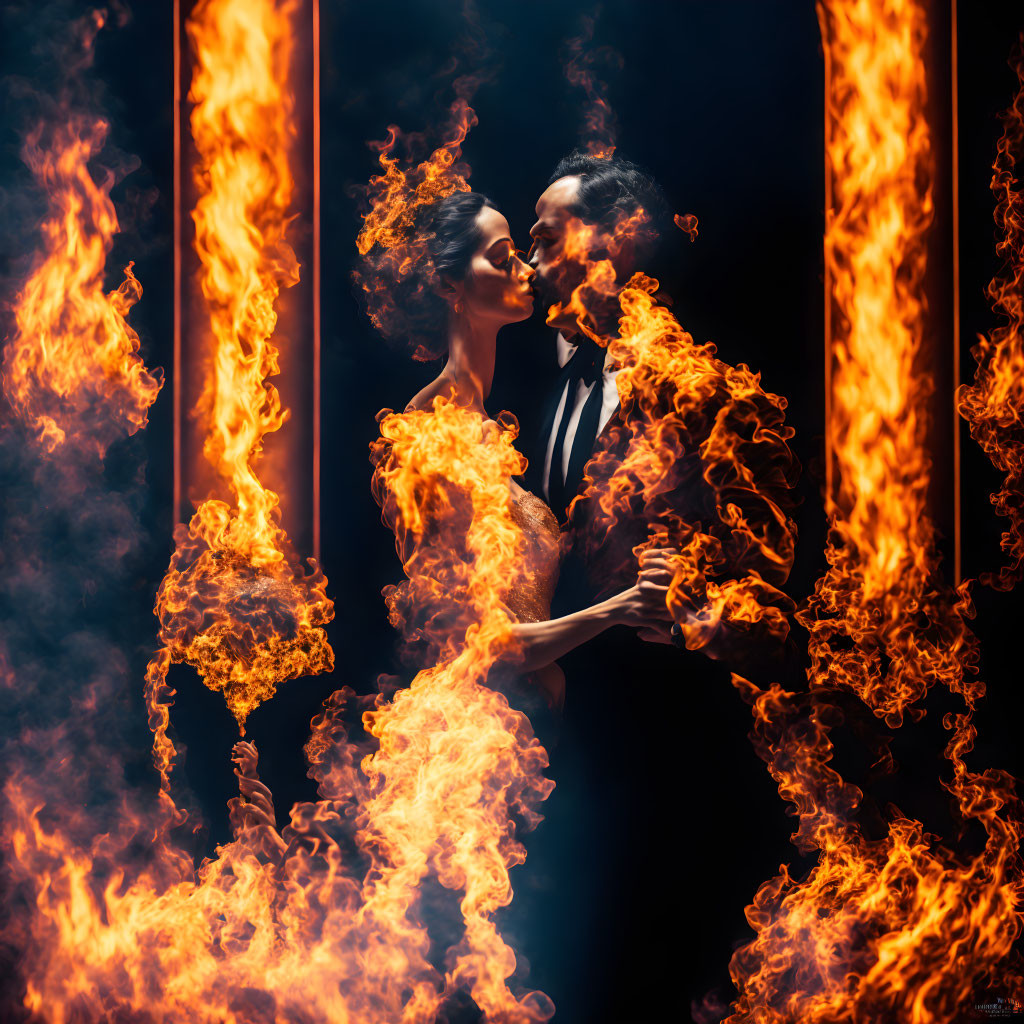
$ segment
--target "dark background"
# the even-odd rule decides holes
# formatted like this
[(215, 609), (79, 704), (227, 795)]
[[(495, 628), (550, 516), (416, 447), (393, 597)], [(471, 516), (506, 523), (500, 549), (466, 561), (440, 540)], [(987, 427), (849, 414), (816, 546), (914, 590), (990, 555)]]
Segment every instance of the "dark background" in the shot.
[[(698, 215), (700, 236), (683, 250), (676, 312), (698, 341), (713, 340), (723, 358), (762, 370), (765, 388), (787, 395), (804, 477), (799, 556), (789, 589), (802, 598), (823, 569), (821, 512), (823, 136), (822, 57), (814, 4), (800, 0), (604, 3), (593, 44), (615, 46), (624, 66), (606, 75), (619, 124), (619, 152), (650, 167), (678, 212)], [(728, 683), (686, 658), (654, 653), (640, 665), (613, 665), (623, 727), (606, 738), (599, 764), (585, 761), (601, 746), (563, 735), (554, 751), (556, 787), (523, 867), (512, 872), (518, 897), (505, 932), (531, 966), (529, 982), (554, 997), (559, 1022), (601, 1019), (602, 996), (630, 903), (662, 901), (667, 934), (631, 936), (658, 967), (626, 981), (647, 993), (637, 1006), (671, 1008), (675, 1020), (714, 987), (729, 995), (727, 965), (733, 947), (752, 936), (742, 914), (759, 884), (795, 857), (787, 839), (794, 825), (747, 739), (751, 713)], [(293, 800), (313, 798), (301, 750), (320, 700), (342, 684), (370, 694), (379, 673), (399, 670), (379, 591), (401, 571), (370, 493), (367, 453), (378, 409), (403, 405), (437, 370), (388, 349), (359, 316), (349, 282), (358, 220), (350, 186), (365, 182), (376, 166), (365, 141), (382, 137), (389, 122), (414, 131), (436, 125), (451, 97), (443, 70), (463, 29), (458, 2), (386, 0), (360, 5), (322, 0), (323, 370), (322, 552), (338, 615), (329, 630), (338, 661), (334, 676), (289, 682), (248, 720), (281, 820)], [(489, 195), (507, 216), (517, 243), (526, 249), (533, 204), (557, 159), (577, 143), (582, 101), (562, 75), (564, 42), (581, 30), (582, 3), (479, 3), (489, 74), (473, 102), (480, 120), (464, 147), (474, 188)], [(112, 150), (137, 155), (141, 163), (114, 191), (125, 227), (110, 264), (111, 272), (131, 258), (146, 292), (132, 316), (148, 364), (171, 368), (171, 4), (135, 3), (125, 24), (100, 36), (96, 73), (112, 123)], [(1016, 80), (1005, 63), (1024, 18), (1017, 4), (976, 0), (960, 9), (960, 133), (963, 377), (974, 373), (966, 347), (992, 320), (982, 289), (995, 268), (989, 170), (1000, 129), (995, 116), (1012, 98)], [(236, 731), (221, 699), (180, 668), (173, 722), (186, 753), (184, 772), (208, 823), (207, 848), (229, 836), (224, 801), (235, 792), (228, 752)], [(981, 593), (978, 597), (988, 699), (978, 715), (979, 739), (970, 765), (1024, 772), (1017, 740), (1013, 639), (1019, 598)], [(146, 430), (149, 549), (136, 577), (140, 667), (155, 642), (149, 610), (171, 547), (171, 394), (167, 388)], [(511, 408), (532, 438), (544, 379), (554, 360), (551, 336), (535, 321), (502, 331), (491, 412)], [(962, 485), (966, 575), (998, 564), (998, 526), (985, 499), (998, 481), (965, 433)], [(938, 790), (943, 733), (925, 728), (902, 738), (900, 806), (942, 832), (943, 799)], [(15, 281), (24, 265), (35, 211), (17, 198), (31, 189), (16, 159), (22, 107), (12, 101), (4, 124), (2, 205), (7, 243), (0, 274)], [(41, 7), (7, 4), (3, 70), (44, 87), (57, 71), (32, 48), (43, 30)], [(649, 871), (616, 877), (609, 865), (624, 841), (645, 850)], [(570, 697), (596, 668), (584, 658), (569, 664)], [(652, 792), (664, 812), (651, 818)]]

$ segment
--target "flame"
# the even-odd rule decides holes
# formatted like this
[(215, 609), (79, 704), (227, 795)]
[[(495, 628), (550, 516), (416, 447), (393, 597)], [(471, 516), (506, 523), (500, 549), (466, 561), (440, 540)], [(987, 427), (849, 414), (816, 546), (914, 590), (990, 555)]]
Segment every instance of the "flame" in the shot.
[[(366, 807), (366, 835), (389, 851), (393, 867), (373, 885), (370, 906), (408, 903), (429, 862), (444, 886), (465, 891), (460, 907), (466, 930), (445, 981), (468, 989), (487, 1020), (545, 1021), (552, 1013), (551, 1003), (537, 992), (516, 1000), (505, 985), (516, 958), (493, 926), (492, 914), (512, 899), (507, 868), (525, 860), (525, 849), (513, 836), (511, 813), (533, 826), (540, 819), (533, 808), (554, 786), (542, 777), (548, 760), (523, 715), (510, 709), (504, 697), (486, 685), (491, 667), (513, 648), (510, 614), (501, 597), (524, 571), (523, 536), (511, 517), (509, 479), (523, 471), (526, 463), (513, 447), (515, 427), (499, 428), (478, 413), (436, 398), (432, 410), (385, 416), (375, 454), (375, 488), (387, 519), (393, 526), (409, 579), (403, 587), (406, 607), (428, 607), (436, 617), (448, 610), (439, 663), (423, 672), (388, 705), (364, 717), (369, 730), (380, 742), (380, 751), (363, 764), (375, 794)], [(406, 626), (398, 595), (389, 600), (395, 625)]]
[(147, 371), (139, 354), (139, 339), (125, 319), (143, 291), (129, 264), (121, 287), (107, 294), (103, 289), (104, 270), (119, 221), (109, 195), (115, 177), (109, 171), (98, 184), (87, 167), (101, 150), (109, 127), (104, 120), (64, 111), (66, 120), (49, 128), (41, 124), (27, 137), (22, 155), (48, 199), (49, 211), (41, 226), (42, 248), (32, 273), (15, 302), (15, 332), (3, 355), (3, 389), (12, 410), (50, 453), (66, 445), (92, 449), (101, 456), (116, 438), (136, 432), (147, 424), (148, 411), (162, 385), (162, 371)]
[(716, 358), (714, 345), (697, 345), (669, 310), (655, 300), (659, 282), (639, 272), (622, 285), (616, 267), (651, 227), (649, 214), (640, 207), (606, 228), (572, 219), (561, 254), (563, 280), (579, 280), (568, 301), (550, 306), (547, 322), (562, 321), (570, 313), (579, 329), (608, 350), (619, 369), (616, 379), (623, 415), (620, 423), (608, 428), (586, 470), (586, 487), (569, 509), (579, 543), (587, 548), (592, 577), (607, 591), (635, 581), (636, 555), (645, 548), (671, 546), (679, 552), (669, 605), (690, 649), (701, 649), (713, 657), (733, 656), (748, 647), (747, 657), (764, 657), (787, 637), (793, 602), (779, 589), (793, 565), (796, 529), (790, 514), (798, 465), (787, 444), (794, 431), (785, 424), (786, 399), (762, 390), (759, 377), (745, 366), (733, 367)]
[[(445, 656), (389, 702), (381, 700), (364, 718), (375, 745), (357, 766), (358, 748), (347, 741), (342, 716), (351, 694), (339, 690), (314, 722), (306, 751), (320, 799), (292, 807), (290, 825), (278, 831), (271, 792), (259, 779), (255, 747), (241, 742), (234, 751), (240, 796), (229, 804), (234, 837), (195, 871), (158, 819), (171, 804), (144, 815), (124, 808), (118, 831), (78, 846), (68, 836), (66, 807), (56, 814), (33, 799), (32, 779), (9, 779), (6, 788), (12, 810), (7, 833), (15, 874), (34, 894), (26, 1007), (52, 1024), (136, 1016), (158, 1022), (193, 1021), (253, 1024), (266, 1020), (349, 1021), (353, 1024), (431, 1024), (455, 990), (468, 990), (487, 1020), (526, 1024), (551, 1017), (551, 1002), (537, 992), (515, 996), (507, 986), (516, 958), (495, 927), (494, 913), (511, 899), (508, 871), (526, 857), (515, 824), (531, 826), (552, 784), (542, 777), (547, 759), (524, 717), (486, 682), (496, 659), (515, 656), (502, 591), (522, 568), (522, 538), (510, 517), (508, 476), (523, 469), (510, 428), (497, 428), (477, 413), (438, 401), (432, 412), (387, 416), (375, 451), (377, 491), (404, 538), (414, 588), (437, 583), (464, 618), (444, 640)], [(448, 952), (444, 973), (432, 962), (422, 896), (428, 875), (458, 895), (464, 938)]]
[[(711, 346), (698, 346), (654, 299), (658, 283), (639, 273), (623, 284), (617, 270), (647, 218), (640, 209), (609, 230), (572, 223), (562, 278), (579, 281), (567, 303), (551, 308), (549, 323), (572, 315), (580, 329), (612, 353), (624, 416), (587, 467), (587, 490), (569, 510), (602, 582), (625, 583), (633, 551), (670, 544), (680, 551), (668, 603), (689, 647), (730, 658), (734, 683), (754, 711), (754, 744), (800, 821), (793, 842), (818, 861), (803, 878), (786, 869), (762, 887), (746, 914), (757, 936), (734, 955), (730, 971), (739, 992), (727, 1021), (823, 1022), (866, 1020), (952, 1021), (1010, 951), (1024, 892), (1018, 858), (1024, 819), (1008, 773), (968, 770), (964, 759), (974, 742), (973, 710), (985, 687), (975, 679), (978, 647), (965, 622), (974, 613), (966, 584), (953, 593), (942, 581), (926, 501), (930, 467), (925, 448), (929, 381), (918, 365), (922, 339), (925, 234), (932, 218), (931, 169), (922, 59), (926, 19), (920, 4), (836, 0), (820, 10), (832, 69), (833, 130), (827, 141), (837, 203), (828, 223), (826, 249), (838, 310), (830, 433), (840, 478), (839, 494), (829, 497), (829, 570), (799, 616), (810, 633), (811, 668), (807, 693), (786, 692), (777, 682), (762, 689), (744, 677), (743, 653), (785, 638), (792, 602), (780, 591), (794, 551), (787, 490), (793, 479), (783, 399), (763, 392), (756, 374), (715, 360)], [(855, 818), (863, 794), (832, 769), (831, 727), (843, 702), (855, 701), (892, 728), (924, 713), (920, 702), (936, 683), (961, 699), (965, 710), (947, 715), (949, 778), (942, 780), (965, 821), (975, 821), (986, 837), (983, 852), (963, 856), (895, 810), (882, 839), (867, 839)], [(764, 673), (761, 653), (747, 661)], [(720, 1010), (708, 1001), (701, 1020)], [(1011, 967), (1006, 984), (1023, 984)], [(886, 750), (881, 765), (896, 768)]]
[[(533, 737), (528, 721), (488, 684), (490, 671), (500, 659), (515, 661), (510, 614), (501, 597), (525, 569), (522, 536), (511, 515), (509, 480), (526, 466), (512, 445), (517, 428), (488, 422), (478, 413), (438, 398), (430, 410), (384, 415), (374, 451), (374, 492), (392, 529), (408, 580), (386, 592), (391, 621), (407, 638), (421, 641), (427, 664), (408, 688), (363, 718), (368, 732), (379, 741), (379, 750), (363, 761), (371, 795), (361, 817), (363, 841), (386, 854), (387, 866), (367, 876), (364, 914), (401, 933), (428, 874), (434, 874), (444, 887), (462, 891), (463, 939), (449, 951), (442, 994), (465, 988), (488, 1020), (520, 1022), (547, 1020), (554, 1008), (540, 992), (514, 997), (506, 982), (515, 969), (515, 955), (496, 929), (492, 915), (513, 898), (507, 870), (525, 859), (525, 849), (514, 835), (514, 818), (531, 827), (540, 819), (534, 808), (552, 789), (542, 775), (548, 757)], [(476, 119), (463, 91), (451, 108), (441, 146), (417, 166), (405, 170), (393, 152), (402, 135), (393, 125), (379, 151), (384, 174), (370, 180), (364, 224), (356, 246), (368, 265), (356, 273), (371, 321), (379, 328), (393, 330), (417, 299), (402, 292), (403, 281), (414, 269), (422, 287), (431, 287), (428, 238), (418, 219), (423, 208), (455, 192), (468, 190), (468, 168), (460, 161), (462, 144)], [(421, 995), (428, 1020), (440, 1005), (437, 993)], [(387, 966), (400, 980), (409, 969), (407, 961)], [(429, 354), (422, 344), (416, 356)]]
[(582, 91), (586, 98), (583, 126), (581, 132), (586, 150), (590, 155), (603, 159), (611, 158), (615, 152), (618, 129), (617, 119), (608, 99), (608, 85), (594, 74), (593, 66), (599, 59), (619, 70), (624, 64), (621, 54), (607, 46), (594, 49), (589, 45), (593, 39), (595, 28), (595, 17), (583, 16), (582, 21), (583, 27), (580, 35), (572, 38), (567, 42), (568, 60), (565, 66), (565, 75), (570, 84)]
[(366, 208), (356, 245), (367, 266), (355, 269), (354, 276), (365, 311), (374, 326), (388, 336), (397, 335), (412, 343), (416, 360), (429, 360), (437, 355), (428, 342), (418, 337), (414, 312), (424, 296), (420, 289), (430, 289), (434, 284), (428, 250), (428, 232), (418, 221), (424, 209), (457, 191), (468, 191), (469, 166), (461, 159), (461, 146), (478, 119), (468, 100), (477, 80), (465, 76), (457, 81), (457, 97), (450, 106), (448, 119), (441, 129), (442, 144), (416, 166), (403, 168), (401, 159), (393, 152), (401, 141), (414, 148), (423, 141), (420, 135), (405, 136), (397, 126), (390, 125), (385, 141), (372, 144), (384, 173), (371, 177), (362, 197)]
[[(441, 659), (389, 702), (381, 698), (365, 718), (369, 740), (362, 748), (348, 741), (343, 718), (352, 694), (339, 689), (314, 721), (306, 751), (319, 799), (292, 807), (289, 825), (279, 830), (271, 792), (259, 779), (256, 748), (241, 742), (234, 751), (240, 796), (229, 804), (233, 838), (197, 867), (177, 842), (187, 818), (171, 798), (170, 775), (177, 753), (168, 733), (171, 661), (196, 654), (213, 672), (251, 671), (257, 683), (281, 669), (266, 664), (298, 630), (279, 534), (272, 528), (277, 497), (263, 493), (248, 463), (227, 479), (239, 507), (211, 500), (200, 506), (187, 534), (183, 530), (158, 602), (166, 645), (151, 659), (146, 678), (146, 699), (160, 784), (158, 799), (124, 800), (109, 834), (96, 835), (75, 805), (25, 771), (6, 778), (5, 862), (26, 897), (18, 934), (26, 980), (25, 1009), (52, 1024), (130, 1019), (256, 1024), (269, 1020), (348, 1021), (352, 1024), (431, 1024), (457, 991), (469, 991), (488, 1020), (525, 1024), (550, 1018), (553, 1008), (541, 993), (512, 994), (515, 955), (496, 930), (494, 914), (512, 898), (508, 871), (526, 856), (516, 831), (538, 821), (536, 806), (552, 789), (542, 772), (548, 760), (526, 721), (488, 682), (497, 660), (517, 661), (501, 592), (522, 570), (522, 536), (511, 518), (509, 478), (523, 469), (511, 426), (496, 426), (474, 412), (440, 402), (431, 413), (387, 417), (375, 452), (377, 493), (404, 541), (412, 591), (439, 580), (457, 615), (452, 626), (435, 623)], [(269, 201), (288, 192), (276, 187), (230, 209), (268, 213), (277, 235), (257, 217), (239, 237), (252, 246), (227, 253), (198, 225), (216, 354), (237, 383), (255, 382), (261, 353), (270, 362), (273, 298), (284, 259), (282, 208)], [(438, 965), (422, 897), (428, 876), (454, 892), (465, 934)], [(206, 167), (211, 184), (230, 167), (251, 167), (245, 145), (261, 128), (245, 120), (246, 133), (225, 132), (224, 151)], [(265, 404), (248, 404), (248, 391), (234, 398), (254, 418), (251, 439), (275, 416), (276, 397), (264, 380)], [(226, 474), (240, 466), (228, 453), (248, 453), (227, 426), (209, 445)], [(241, 61), (271, 51), (229, 36), (219, 41)], [(239, 265), (249, 268), (235, 291), (215, 292)], [(196, 8), (197, 19), (242, 8), (206, 3)], [(252, 111), (235, 101), (222, 111), (225, 124)], [(213, 412), (223, 399), (215, 378), (208, 393)], [(268, 533), (244, 529), (270, 521)]]
[[(363, 719), (376, 748), (360, 752), (344, 735), (345, 690), (335, 693), (315, 720), (306, 752), (320, 799), (292, 807), (289, 825), (278, 831), (271, 792), (259, 781), (256, 749), (241, 743), (234, 752), (240, 795), (230, 806), (233, 839), (197, 868), (169, 836), (183, 817), (170, 799), (167, 670), (173, 658), (195, 656), (223, 675), (301, 670), (293, 596), (305, 583), (286, 568), (285, 537), (273, 526), (277, 497), (261, 490), (246, 450), (236, 487), (229, 429), (210, 444), (239, 507), (206, 501), (180, 543), (160, 600), (171, 621), (188, 621), (149, 665), (147, 695), (162, 794), (154, 810), (124, 804), (114, 829), (82, 845), (74, 837), (84, 818), (73, 802), (50, 804), (31, 772), (6, 777), (5, 866), (25, 890), (26, 1010), (51, 1024), (129, 1019), (245, 1024), (282, 1020), (429, 1024), (456, 990), (468, 990), (488, 1021), (539, 1022), (553, 1013), (545, 996), (511, 993), (515, 956), (496, 929), (494, 915), (511, 897), (509, 870), (525, 856), (515, 825), (533, 823), (551, 784), (542, 777), (547, 758), (525, 721), (488, 682), (516, 654), (503, 595), (523, 569), (523, 541), (510, 515), (509, 477), (523, 470), (512, 427), (438, 399), (431, 410), (385, 416), (374, 452), (375, 492), (396, 534), (408, 580), (388, 596), (395, 625), (430, 631), (438, 661)], [(970, 679), (977, 651), (964, 622), (972, 610), (966, 585), (953, 595), (938, 580), (933, 528), (923, 513), (928, 467), (923, 448), (927, 389), (914, 364), (921, 340), (921, 283), (930, 200), (921, 52), (925, 18), (918, 4), (834, 0), (820, 14), (836, 77), (834, 133), (828, 142), (840, 201), (826, 241), (842, 322), (836, 345), (834, 442), (842, 489), (828, 502), (833, 524), (828, 570), (804, 612), (814, 659), (806, 695), (733, 679), (754, 710), (754, 743), (799, 818), (796, 846), (819, 857), (804, 879), (784, 869), (762, 887), (746, 913), (757, 937), (737, 952), (730, 967), (739, 992), (729, 1021), (953, 1021), (1020, 932), (1020, 806), (1007, 773), (966, 769), (982, 685)], [(572, 246), (586, 273), (570, 304), (589, 334), (611, 347), (627, 421), (623, 464), (599, 452), (587, 486), (597, 538), (615, 540), (635, 515), (641, 545), (670, 541), (682, 551), (669, 601), (690, 645), (713, 649), (721, 624), (766, 624), (775, 638), (784, 631), (786, 605), (780, 590), (793, 554), (786, 495), (792, 472), (783, 399), (763, 391), (756, 373), (721, 362), (654, 301), (657, 283), (641, 274), (618, 286), (613, 259), (589, 260), (593, 238)], [(893, 727), (937, 684), (962, 697), (967, 712), (947, 715), (950, 794), (986, 836), (982, 852), (961, 858), (916, 822), (895, 813), (882, 839), (866, 839), (853, 819), (862, 794), (831, 768), (831, 690), (844, 690)], [(111, 436), (144, 426), (146, 405), (125, 382), (160, 386), (138, 363), (121, 305), (90, 286), (92, 319), (81, 316), (81, 290), (64, 285), (71, 313), (35, 319), (26, 298), (51, 292), (24, 290), (25, 323), (96, 325), (86, 337), (118, 340), (122, 357), (110, 375), (83, 357), (86, 406), (33, 356), (25, 376), (4, 374), (9, 398), (44, 452), (74, 444), (103, 454)], [(271, 352), (273, 296), (287, 277), (281, 224), (275, 257), (261, 241), (255, 291), (235, 312), (266, 314), (258, 331), (243, 317), (247, 355)], [(458, 896), (464, 936), (437, 968), (421, 896), (430, 876)], [(259, 425), (281, 414), (262, 375), (265, 403), (247, 406)], [(71, 279), (90, 264), (85, 245), (65, 266)], [(616, 229), (623, 245), (644, 225), (640, 215)], [(423, 601), (436, 611), (426, 626), (407, 613)], [(56, 179), (55, 210), (92, 209), (64, 199)], [(74, 229), (90, 239), (97, 227), (85, 217)], [(703, 504), (679, 502), (695, 484)], [(1015, 968), (1006, 976), (1024, 995), (1024, 979)], [(261, 523), (271, 523), (264, 535), (235, 525)]]
[(1024, 140), (1024, 42), (1016, 50), (1012, 62), (1020, 87), (1011, 106), (1003, 115), (1004, 129), (998, 145), (991, 186), (996, 199), (995, 219), (1001, 233), (996, 252), (1004, 261), (1003, 271), (990, 282), (987, 291), (994, 313), (1004, 321), (987, 336), (981, 336), (972, 353), (977, 364), (974, 385), (961, 387), (958, 397), (959, 411), (969, 423), (972, 434), (996, 468), (1006, 477), (992, 498), (997, 514), (1010, 520), (1000, 543), (1010, 562), (995, 575), (982, 576), (983, 581), (1005, 590), (1019, 582), (1024, 571), (1024, 380), (1024, 200), (1016, 172)]
[[(762, 886), (746, 915), (757, 937), (735, 953), (729, 969), (739, 992), (728, 1020), (952, 1022), (1010, 952), (1022, 895), (1018, 858), (1022, 819), (1011, 776), (999, 771), (970, 772), (964, 761), (974, 742), (973, 710), (985, 687), (974, 679), (978, 647), (965, 622), (973, 614), (967, 583), (951, 592), (939, 575), (934, 528), (925, 511), (930, 467), (925, 447), (929, 382), (918, 362), (923, 337), (925, 236), (932, 218), (930, 137), (925, 117), (925, 10), (915, 0), (893, 3), (835, 0), (818, 8), (831, 68), (831, 131), (826, 143), (837, 202), (826, 227), (826, 250), (837, 309), (830, 430), (840, 489), (828, 497), (830, 567), (799, 617), (810, 633), (809, 693), (801, 695), (733, 680), (754, 707), (754, 743), (800, 822), (793, 842), (804, 852), (817, 852), (817, 862), (802, 879), (786, 869)], [(869, 839), (855, 817), (862, 795), (829, 765), (834, 751), (829, 733), (844, 691), (892, 729), (923, 714), (922, 700), (936, 684), (962, 699), (965, 710), (945, 715), (951, 778), (943, 781), (965, 821), (977, 821), (986, 836), (983, 851), (961, 855), (893, 807), (884, 837)], [(881, 763), (891, 772), (896, 767), (886, 750)], [(1010, 970), (1003, 980), (1019, 986), (1021, 979)]]
[(286, 85), (290, 68), (293, 3), (204, 0), (196, 5), (186, 25), (195, 53), (191, 125), (197, 153), (195, 180), (199, 195), (193, 215), (201, 269), (199, 279), (209, 318), (210, 352), (204, 389), (196, 411), (206, 428), (204, 454), (228, 488), (233, 504), (211, 497), (201, 503), (188, 526), (175, 529), (176, 548), (156, 601), (161, 641), (173, 661), (193, 664), (208, 687), (221, 691), (242, 732), (249, 712), (273, 695), (280, 681), (331, 670), (334, 658), (322, 627), (334, 615), (323, 574), (311, 559), (311, 572), (305, 576), (279, 522), (279, 496), (262, 484), (255, 470), (266, 435), (281, 428), (288, 415), (270, 378), (279, 372), (279, 350), (273, 340), (278, 292), (298, 280), (299, 267), (286, 237), (294, 184), (288, 161), (293, 104)]
[(358, 253), (365, 256), (375, 244), (385, 249), (402, 248), (408, 241), (418, 210), (458, 191), (469, 191), (468, 168), (461, 160), (461, 147), (471, 128), (478, 122), (475, 113), (464, 98), (460, 97), (451, 105), (448, 122), (443, 131), (443, 143), (414, 168), (402, 170), (400, 158), (392, 154), (404, 135), (396, 125), (389, 125), (386, 140), (372, 144), (384, 173), (370, 178), (366, 198), (370, 206), (356, 241)]
[(676, 213), (673, 217), (673, 221), (678, 228), (686, 233), (689, 237), (691, 242), (696, 240), (698, 233), (698, 220), (696, 216), (691, 214), (681, 215)]

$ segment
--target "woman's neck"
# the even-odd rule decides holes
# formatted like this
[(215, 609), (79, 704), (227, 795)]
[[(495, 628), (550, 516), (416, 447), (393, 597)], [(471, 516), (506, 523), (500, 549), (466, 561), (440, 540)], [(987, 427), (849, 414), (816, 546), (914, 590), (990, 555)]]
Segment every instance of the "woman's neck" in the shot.
[(483, 412), (483, 404), (491, 390), (494, 373), (497, 328), (471, 323), (464, 313), (453, 314), (449, 327), (448, 346), (448, 360), (441, 373), (452, 381), (455, 390)]

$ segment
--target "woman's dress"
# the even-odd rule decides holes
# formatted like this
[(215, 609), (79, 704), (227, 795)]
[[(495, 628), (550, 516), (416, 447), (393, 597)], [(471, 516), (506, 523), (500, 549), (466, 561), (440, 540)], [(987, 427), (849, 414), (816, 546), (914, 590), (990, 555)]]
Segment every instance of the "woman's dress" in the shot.
[[(522, 580), (505, 594), (505, 604), (519, 623), (541, 622), (550, 618), (551, 604), (558, 577), (560, 542), (560, 531), (556, 517), (540, 497), (513, 484), (511, 517), (523, 533), (525, 569)], [(555, 663), (534, 671), (503, 687), (512, 696), (518, 693), (519, 703), (531, 718), (549, 717), (560, 712), (564, 702), (565, 680), (561, 670)]]

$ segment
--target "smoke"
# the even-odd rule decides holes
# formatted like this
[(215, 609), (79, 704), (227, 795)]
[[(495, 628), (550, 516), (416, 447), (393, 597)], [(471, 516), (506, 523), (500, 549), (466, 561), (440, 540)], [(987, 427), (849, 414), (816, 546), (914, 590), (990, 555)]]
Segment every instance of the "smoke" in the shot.
[(581, 33), (566, 41), (565, 77), (582, 99), (582, 122), (580, 128), (580, 143), (590, 155), (604, 158), (611, 157), (616, 149), (619, 128), (618, 119), (610, 102), (607, 75), (623, 69), (624, 57), (611, 46), (593, 46), (595, 27), (600, 14), (600, 6), (593, 14), (581, 17)]
[[(152, 632), (148, 597), (139, 587), (145, 540), (141, 519), (146, 499), (141, 439), (135, 435), (160, 385), (160, 374), (148, 374), (134, 351), (139, 341), (123, 319), (133, 295), (105, 294), (102, 279), (116, 224), (109, 189), (138, 163), (122, 154), (100, 150), (102, 90), (90, 76), (95, 40), (109, 16), (64, 3), (7, 6), (6, 21), (12, 39), (26, 38), (40, 79), (58, 83), (46, 91), (24, 76), (5, 80), (7, 108), (20, 127), (28, 173), (12, 174), (2, 196), (5, 346), (0, 431), (0, 706), (4, 862), (2, 974), (9, 986), (0, 995), (8, 1020), (20, 1014), (15, 965), (28, 966), (44, 953), (45, 940), (28, 911), (39, 897), (38, 859), (30, 870), (22, 858), (25, 829), (56, 830), (71, 843), (128, 851), (151, 797), (148, 739), (138, 683), (143, 663), (138, 641)], [(80, 243), (96, 260), (62, 262), (62, 254)], [(123, 374), (103, 365), (104, 353), (118, 356)], [(74, 147), (91, 133), (98, 146), (86, 152)], [(129, 391), (141, 418), (124, 417)], [(111, 822), (135, 823), (117, 835), (110, 834)], [(99, 863), (91, 884), (102, 886), (106, 869)], [(114, 813), (131, 803), (136, 815)], [(122, 867), (134, 858), (118, 856)]]

